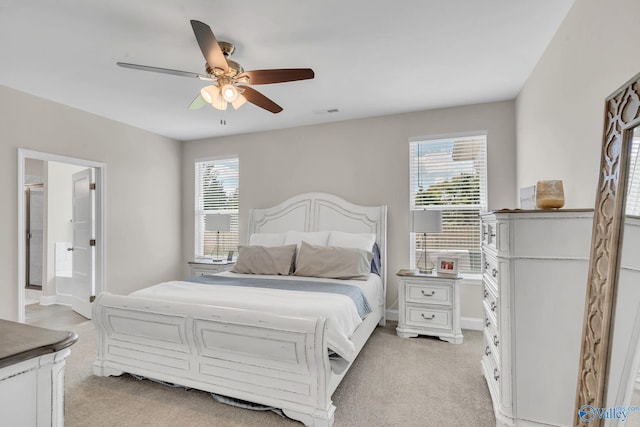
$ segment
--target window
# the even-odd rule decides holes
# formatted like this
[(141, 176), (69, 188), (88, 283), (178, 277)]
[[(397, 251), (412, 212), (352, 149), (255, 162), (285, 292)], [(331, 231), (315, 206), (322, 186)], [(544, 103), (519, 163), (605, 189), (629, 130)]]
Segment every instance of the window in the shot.
[(469, 273), (481, 273), (481, 235), (479, 214), (487, 210), (486, 147), (486, 135), (428, 140), (424, 139), (410, 141), (410, 210), (440, 210), (442, 214), (442, 232), (425, 234), (412, 234), (411, 243), (412, 264), (426, 269), (432, 268), (438, 256), (456, 256), (459, 260), (459, 271)]
[[(238, 209), (239, 187), (239, 161), (237, 157), (195, 162), (195, 256), (210, 256), (225, 258), (228, 251), (238, 251)], [(223, 214), (230, 215), (230, 231), (221, 231), (209, 230), (207, 226), (207, 217), (213, 214)]]

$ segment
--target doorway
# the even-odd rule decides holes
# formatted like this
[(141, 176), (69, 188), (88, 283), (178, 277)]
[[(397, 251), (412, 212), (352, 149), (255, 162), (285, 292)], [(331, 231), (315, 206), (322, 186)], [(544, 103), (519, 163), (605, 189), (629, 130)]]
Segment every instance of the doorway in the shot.
[[(43, 240), (40, 250), (42, 257), (40, 278), (43, 294), (39, 301), (43, 304), (63, 304), (76, 306), (77, 301), (73, 301), (72, 295), (57, 294), (56, 283), (68, 290), (73, 288), (73, 273), (62, 268), (73, 254), (72, 238), (63, 236), (75, 236), (71, 231), (74, 225), (72, 220), (71, 175), (80, 170), (90, 170), (93, 177), (91, 191), (94, 204), (91, 210), (94, 217), (93, 240), (92, 273), (93, 279), (89, 290), (83, 297), (81, 314), (89, 318), (93, 296), (105, 291), (105, 235), (104, 224), (106, 165), (98, 162), (23, 149), (18, 149), (18, 185), (20, 189), (18, 204), (18, 292), (18, 321), (25, 322), (25, 312), (26, 292), (33, 292), (25, 286), (34, 264), (28, 257), (35, 251), (27, 249), (32, 245), (30, 241), (29, 217), (27, 215), (29, 197), (25, 189), (28, 180), (28, 166), (38, 161), (47, 165), (43, 188), (44, 198)], [(69, 193), (68, 200), (60, 195), (60, 171), (66, 171), (63, 181), (70, 188), (63, 190)], [(63, 214), (65, 221), (55, 216), (55, 212), (59, 212), (60, 206), (65, 206), (68, 212)], [(54, 276), (56, 264), (60, 265), (61, 277)], [(51, 185), (47, 185), (47, 176), (51, 179)], [(52, 212), (46, 212), (50, 206)], [(58, 262), (52, 261), (56, 257)]]

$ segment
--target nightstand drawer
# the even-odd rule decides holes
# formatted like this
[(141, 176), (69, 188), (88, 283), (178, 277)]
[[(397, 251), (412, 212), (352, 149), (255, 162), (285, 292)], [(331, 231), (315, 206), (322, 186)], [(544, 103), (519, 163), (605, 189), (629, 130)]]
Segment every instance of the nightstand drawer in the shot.
[(209, 263), (201, 263), (189, 262), (190, 270), (190, 277), (200, 277), (206, 275), (210, 275), (219, 273), (229, 271), (234, 267), (234, 263), (219, 264)]
[(452, 314), (451, 310), (440, 309), (422, 306), (416, 306), (407, 304), (406, 309), (406, 324), (416, 326), (426, 326), (433, 328), (452, 329)]
[(452, 299), (451, 286), (447, 284), (438, 285), (434, 284), (433, 285), (429, 284), (429, 285), (407, 282), (406, 285), (406, 301), (409, 302), (424, 303), (442, 305), (452, 305)]

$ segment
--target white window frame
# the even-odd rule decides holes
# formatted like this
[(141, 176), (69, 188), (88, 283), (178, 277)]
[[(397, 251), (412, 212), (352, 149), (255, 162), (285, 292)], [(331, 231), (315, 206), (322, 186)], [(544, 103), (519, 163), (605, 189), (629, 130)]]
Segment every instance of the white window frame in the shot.
[[(419, 210), (424, 209), (450, 211), (469, 209), (460, 206), (468, 206), (478, 210), (478, 213), (486, 212), (488, 203), (487, 178), (488, 171), (487, 158), (487, 150), (488, 140), (486, 131), (417, 137), (409, 139), (409, 166), (410, 170), (409, 174), (410, 196), (410, 217), (414, 210)], [(425, 206), (416, 204), (416, 197), (420, 185), (416, 172), (419, 168), (418, 160), (414, 151), (415, 144), (423, 143), (430, 144), (441, 144), (457, 140), (473, 139), (478, 138), (485, 139), (481, 148), (482, 152), (479, 155), (484, 164), (484, 171), (480, 171), (480, 199), (478, 204), (470, 205), (448, 205), (444, 210), (442, 205), (429, 205)], [(480, 226), (478, 222), (478, 229), (477, 233), (478, 247), (476, 250), (469, 253), (470, 261), (466, 264), (475, 269), (463, 271), (465, 275), (472, 275), (481, 273), (480, 246)], [(414, 233), (410, 233), (410, 265), (415, 268), (422, 268), (424, 259), (420, 259), (420, 266), (416, 266), (419, 257), (416, 256), (417, 250), (417, 235)], [(447, 216), (443, 214), (443, 228), (447, 229)], [(446, 246), (438, 248), (434, 248), (434, 251), (447, 250)], [(429, 261), (427, 267), (431, 266)], [(451, 251), (455, 248), (449, 248)]]
[[(236, 176), (238, 196), (239, 198), (240, 184), (240, 179), (239, 174), (240, 162), (238, 154), (223, 156), (195, 159), (194, 163), (194, 258), (210, 255), (204, 251), (205, 245), (205, 219), (205, 215), (212, 214), (227, 214), (231, 215), (231, 229), (230, 233), (235, 236), (235, 242), (239, 244), (239, 226), (238, 222), (239, 214), (239, 200), (238, 205), (235, 209), (219, 209), (205, 210), (199, 171), (199, 164), (220, 162), (232, 160), (236, 160), (237, 164), (237, 176)], [(231, 250), (237, 251), (237, 244), (235, 244)]]

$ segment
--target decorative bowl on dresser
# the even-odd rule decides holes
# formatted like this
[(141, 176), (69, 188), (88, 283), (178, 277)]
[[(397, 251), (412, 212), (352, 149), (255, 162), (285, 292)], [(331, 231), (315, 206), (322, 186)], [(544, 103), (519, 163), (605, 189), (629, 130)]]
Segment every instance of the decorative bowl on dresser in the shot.
[(485, 315), (484, 339), (481, 366), (492, 398), (497, 426), (571, 426), (575, 410), (575, 393), (577, 381), (584, 303), (587, 279), (593, 211), (586, 210), (503, 210), (482, 214), (483, 303)]
[(459, 344), (463, 343), (463, 336), (460, 326), (459, 277), (446, 277), (433, 274), (397, 274), (399, 310), (397, 335), (403, 338), (416, 337), (420, 335), (435, 336), (450, 343)]

